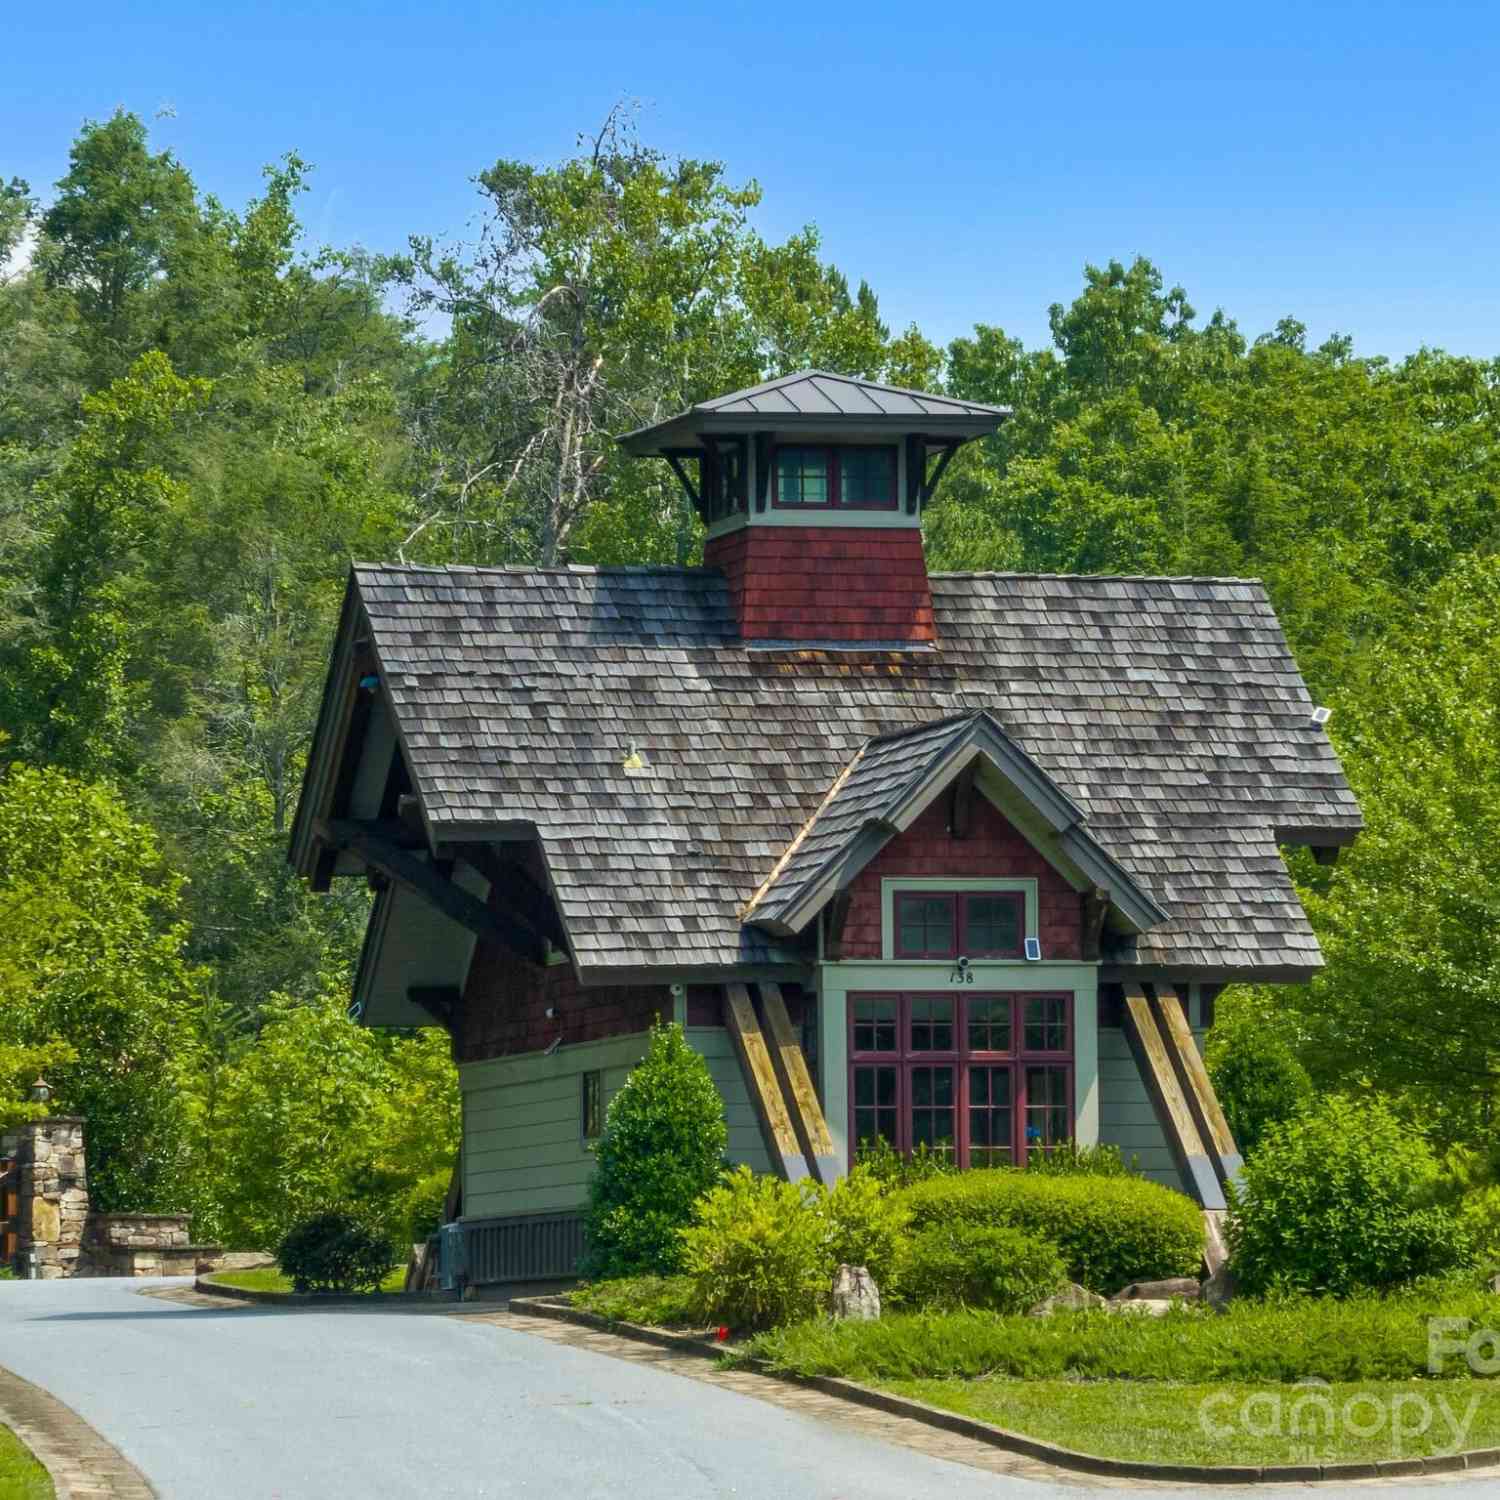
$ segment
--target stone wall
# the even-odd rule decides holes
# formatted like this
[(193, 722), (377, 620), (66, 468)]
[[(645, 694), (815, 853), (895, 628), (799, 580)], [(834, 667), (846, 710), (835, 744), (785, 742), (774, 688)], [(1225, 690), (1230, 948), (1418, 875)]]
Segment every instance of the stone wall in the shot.
[(0, 1140), (0, 1157), (12, 1158), (11, 1185), (17, 1189), (18, 1211), (13, 1225), (16, 1235), (16, 1269), (43, 1279), (83, 1276), (158, 1276), (192, 1274), (200, 1268), (211, 1268), (223, 1256), (218, 1247), (191, 1245), (189, 1215), (91, 1213), (87, 1188), (83, 1120), (75, 1117), (55, 1117), (24, 1124)]

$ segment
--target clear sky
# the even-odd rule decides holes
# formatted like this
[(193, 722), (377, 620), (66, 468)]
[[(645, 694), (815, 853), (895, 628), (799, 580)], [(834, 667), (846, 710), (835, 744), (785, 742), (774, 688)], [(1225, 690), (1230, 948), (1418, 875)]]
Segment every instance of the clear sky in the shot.
[(1500, 356), (1500, 5), (1429, 0), (1177, 5), (907, 3), (606, 6), (567, 0), (538, 5), (356, 0), (162, 0), (83, 4), (16, 4), (0, 27), (0, 176), (22, 175), (43, 191), (64, 171), (67, 147), (80, 122), (124, 106), (148, 117), (169, 106), (153, 138), (176, 151), (203, 188), (238, 206), (256, 191), (261, 163), (294, 148), (317, 167), (302, 214), (314, 239), (392, 249), (411, 231), (461, 235), (477, 205), (469, 177), (501, 155), (554, 162), (622, 96), (640, 100), (642, 137), (665, 150), (722, 159), (732, 180), (758, 179), (766, 195), (756, 222), (773, 238), (816, 221), (832, 261), (877, 289), (887, 321), (945, 341), (981, 320), (1043, 343), (1048, 303), (1075, 295), (1083, 263), (1147, 254), (1205, 315), (1220, 305), (1252, 336), (1292, 313), (1319, 339), (1334, 330), (1351, 333), (1360, 352), (1400, 355), (1423, 345)]

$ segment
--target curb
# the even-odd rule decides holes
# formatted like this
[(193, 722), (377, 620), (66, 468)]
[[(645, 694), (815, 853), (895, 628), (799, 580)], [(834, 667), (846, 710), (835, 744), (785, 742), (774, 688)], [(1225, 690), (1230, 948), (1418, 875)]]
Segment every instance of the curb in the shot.
[(151, 1500), (158, 1492), (135, 1465), (74, 1410), (41, 1387), (0, 1366), (0, 1418), (48, 1474), (57, 1500), (102, 1500), (111, 1496), (121, 1500)]
[(450, 1293), (406, 1292), (344, 1293), (301, 1293), (260, 1290), (238, 1287), (214, 1280), (216, 1273), (205, 1273), (194, 1278), (194, 1289), (200, 1293), (253, 1303), (298, 1308), (339, 1306), (416, 1305), (424, 1303), (457, 1302), (457, 1298)]
[[(1273, 1466), (1215, 1466), (1163, 1464), (1086, 1454), (850, 1380), (826, 1376), (798, 1376), (772, 1369), (765, 1361), (745, 1357), (735, 1366), (769, 1379), (804, 1386), (863, 1407), (912, 1420), (1064, 1469), (1105, 1477), (1197, 1484), (1320, 1483), (1458, 1473), (1500, 1466), (1500, 1447), (1442, 1456), (1344, 1463)], [(514, 1313), (570, 1323), (667, 1349), (713, 1359), (725, 1352), (723, 1346), (694, 1335), (610, 1320), (558, 1300), (534, 1297), (510, 1299), (508, 1307)]]

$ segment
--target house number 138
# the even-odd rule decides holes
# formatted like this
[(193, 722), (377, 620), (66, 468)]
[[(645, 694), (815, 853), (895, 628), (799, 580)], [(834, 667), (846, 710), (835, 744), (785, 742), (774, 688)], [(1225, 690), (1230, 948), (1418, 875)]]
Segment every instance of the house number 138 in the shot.
[(956, 968), (950, 971), (950, 983), (956, 985), (974, 983), (973, 973), (967, 969)]

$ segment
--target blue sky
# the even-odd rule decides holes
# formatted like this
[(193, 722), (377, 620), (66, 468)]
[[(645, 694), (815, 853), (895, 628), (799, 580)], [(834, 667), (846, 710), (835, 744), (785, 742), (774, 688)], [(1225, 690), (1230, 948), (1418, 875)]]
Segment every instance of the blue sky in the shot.
[(831, 260), (875, 286), (888, 321), (945, 341), (981, 320), (1041, 344), (1049, 303), (1075, 296), (1083, 263), (1147, 254), (1204, 314), (1221, 305), (1252, 336), (1290, 312), (1319, 337), (1349, 331), (1362, 352), (1402, 355), (1424, 344), (1500, 356), (1500, 7), (1492, 3), (1133, 5), (894, 5), (615, 6), (311, 1), (304, 3), (137, 3), (14, 7), (0, 92), (0, 170), (44, 189), (61, 174), (78, 123), (122, 105), (146, 116), (172, 108), (154, 128), (208, 190), (237, 205), (257, 191), (261, 163), (294, 148), (317, 166), (302, 213), (313, 238), (389, 250), (414, 231), (461, 235), (477, 204), (469, 176), (501, 155), (555, 161), (622, 96), (642, 101), (642, 136), (664, 150), (723, 159), (732, 180), (758, 179), (766, 194), (756, 222), (771, 237), (816, 221)]

